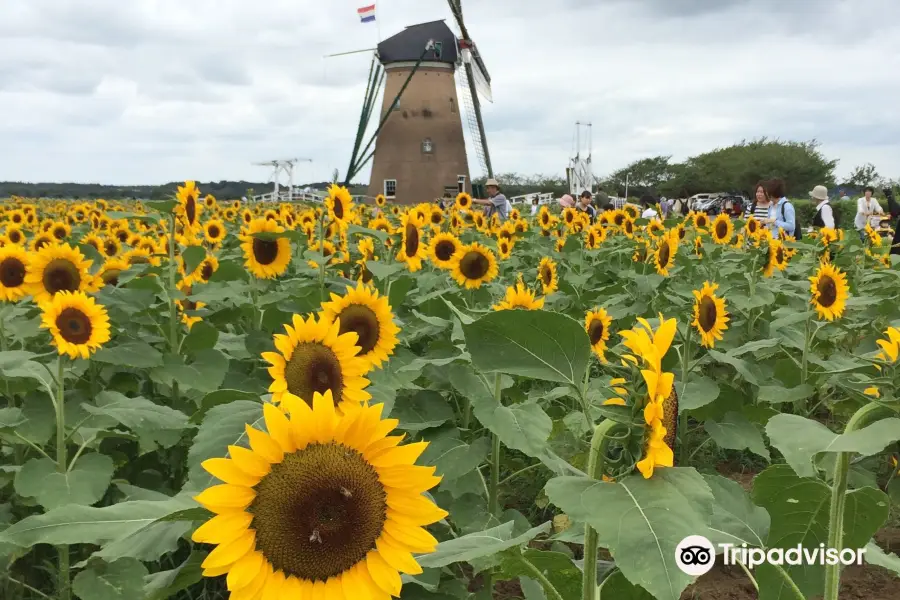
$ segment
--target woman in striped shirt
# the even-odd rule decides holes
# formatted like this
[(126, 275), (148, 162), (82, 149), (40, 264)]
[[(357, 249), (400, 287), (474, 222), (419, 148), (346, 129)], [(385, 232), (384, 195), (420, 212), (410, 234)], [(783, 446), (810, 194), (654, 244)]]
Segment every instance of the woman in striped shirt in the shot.
[(771, 200), (767, 191), (766, 182), (762, 181), (756, 185), (755, 197), (754, 201), (749, 204), (747, 208), (747, 216), (752, 215), (762, 224), (770, 227), (774, 219), (774, 204)]

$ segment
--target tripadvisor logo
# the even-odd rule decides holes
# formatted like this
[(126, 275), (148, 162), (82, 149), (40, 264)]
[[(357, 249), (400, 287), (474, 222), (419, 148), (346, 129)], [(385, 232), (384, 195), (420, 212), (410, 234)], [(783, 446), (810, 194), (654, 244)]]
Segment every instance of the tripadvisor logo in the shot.
[(740, 564), (751, 569), (764, 564), (797, 566), (802, 565), (862, 565), (866, 548), (857, 549), (847, 548), (842, 549), (828, 548), (823, 543), (816, 547), (804, 547), (800, 545), (789, 548), (777, 548), (765, 549), (749, 547), (745, 544), (739, 546), (729, 543), (722, 543), (714, 545), (706, 537), (693, 535), (685, 538), (677, 545), (675, 552), (676, 565), (685, 573), (692, 576), (700, 576), (710, 571), (714, 566), (717, 554), (721, 554), (723, 565), (733, 565)]

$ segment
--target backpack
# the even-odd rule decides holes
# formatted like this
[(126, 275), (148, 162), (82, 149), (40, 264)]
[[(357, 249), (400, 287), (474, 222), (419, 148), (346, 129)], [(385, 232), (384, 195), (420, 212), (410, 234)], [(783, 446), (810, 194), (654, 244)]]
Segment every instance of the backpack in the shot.
[[(786, 236), (791, 237), (798, 242), (802, 237), (802, 229), (799, 220), (799, 216), (795, 207), (795, 225), (794, 232), (793, 236), (788, 235), (790, 234), (785, 233)], [(785, 217), (785, 205), (790, 203), (789, 199), (784, 201), (786, 202), (781, 203), (782, 207), (781, 212), (782, 221), (786, 220)]]

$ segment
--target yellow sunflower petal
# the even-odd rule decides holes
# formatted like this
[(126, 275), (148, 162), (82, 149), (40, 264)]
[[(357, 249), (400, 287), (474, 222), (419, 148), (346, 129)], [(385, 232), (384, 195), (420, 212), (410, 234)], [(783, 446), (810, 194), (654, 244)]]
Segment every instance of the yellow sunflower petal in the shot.
[(230, 484), (223, 484), (210, 487), (206, 489), (193, 499), (209, 510), (216, 513), (242, 510), (250, 505), (256, 496), (256, 492), (252, 489), (247, 487)]
[(281, 462), (284, 457), (284, 451), (280, 445), (276, 442), (267, 434), (246, 424), (245, 428), (252, 450), (271, 464), (276, 464)]
[(231, 484), (248, 487), (252, 487), (259, 483), (261, 477), (250, 475), (239, 468), (233, 460), (226, 458), (211, 458), (200, 464), (204, 469), (215, 477), (226, 483)]
[(229, 543), (219, 545), (211, 551), (201, 565), (205, 569), (210, 569), (232, 565), (248, 553), (252, 551), (255, 544), (256, 534), (252, 529), (248, 531)]
[(232, 541), (245, 533), (252, 522), (253, 516), (246, 512), (236, 512), (216, 516), (197, 528), (192, 535), (192, 540), (199, 543), (222, 544)]
[(234, 591), (248, 586), (257, 576), (263, 567), (264, 559), (263, 555), (256, 550), (245, 555), (234, 564), (228, 574), (226, 582), (229, 591)]
[(394, 596), (399, 596), (402, 584), (400, 576), (398, 572), (387, 564), (377, 551), (371, 551), (367, 554), (366, 561), (369, 573), (376, 585), (384, 591)]

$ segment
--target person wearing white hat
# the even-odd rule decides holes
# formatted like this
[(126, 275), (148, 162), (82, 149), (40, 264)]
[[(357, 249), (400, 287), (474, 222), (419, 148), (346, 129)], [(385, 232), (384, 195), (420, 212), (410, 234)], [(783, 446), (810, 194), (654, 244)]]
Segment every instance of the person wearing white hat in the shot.
[(507, 218), (511, 208), (510, 204), (506, 197), (500, 191), (499, 183), (494, 179), (490, 178), (485, 183), (485, 188), (488, 195), (488, 199), (473, 199), (473, 203), (489, 207), (485, 211), (485, 217), (491, 217), (495, 212), (501, 222)]
[(835, 222), (833, 209), (829, 202), (827, 188), (821, 185), (817, 185), (809, 193), (810, 198), (816, 202), (816, 211), (812, 222), (813, 228), (835, 228)]

